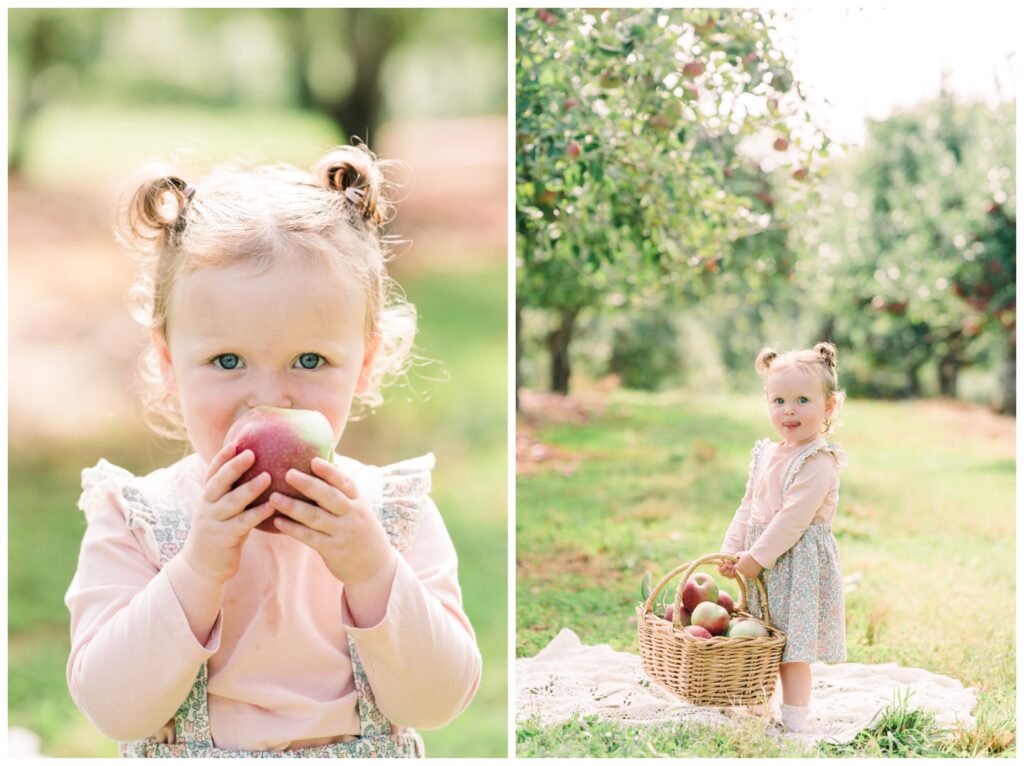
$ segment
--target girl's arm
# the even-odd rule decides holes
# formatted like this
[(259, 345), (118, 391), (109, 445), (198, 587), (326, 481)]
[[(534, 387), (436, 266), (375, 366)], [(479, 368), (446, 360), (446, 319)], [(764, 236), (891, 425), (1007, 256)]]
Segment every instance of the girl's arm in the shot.
[(835, 462), (831, 455), (820, 454), (811, 458), (800, 470), (785, 496), (782, 508), (773, 518), (757, 541), (749, 550), (750, 555), (765, 569), (773, 568), (778, 558), (795, 544), (813, 520), (836, 480), (837, 470)]
[(396, 725), (428, 729), (442, 726), (457, 716), (471, 702), (479, 684), (482, 664), (473, 629), (462, 608), (455, 550), (437, 508), (428, 498), (423, 508), (418, 535), (411, 548), (398, 557), (383, 618), (376, 625), (356, 625), (349, 608), (347, 594), (343, 595), (342, 613), (346, 630), (352, 635), (381, 711)]
[[(200, 666), (218, 649), (220, 638), (219, 610), (224, 587), (212, 585), (196, 575), (179, 555), (160, 570), (145, 554), (134, 534), (127, 528), (123, 514), (109, 496), (96, 507), (88, 509), (89, 523), (83, 539), (77, 571), (64, 600), (71, 614), (71, 651), (66, 671), (69, 690), (76, 704), (101, 733), (115, 740), (128, 741), (153, 735), (172, 718), (192, 687)], [(194, 636), (192, 622), (209, 635), (205, 646)], [(179, 596), (187, 592), (190, 611), (185, 613)]]

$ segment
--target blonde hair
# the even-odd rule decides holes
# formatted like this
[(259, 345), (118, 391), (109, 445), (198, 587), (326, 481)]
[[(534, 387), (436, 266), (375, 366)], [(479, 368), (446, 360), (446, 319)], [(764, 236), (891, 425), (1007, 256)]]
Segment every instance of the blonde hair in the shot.
[(824, 434), (832, 434), (839, 422), (839, 415), (845, 399), (845, 392), (838, 386), (837, 365), (837, 349), (832, 343), (820, 342), (810, 349), (791, 351), (781, 354), (768, 347), (762, 348), (755, 358), (755, 368), (764, 380), (765, 390), (767, 390), (767, 378), (770, 371), (776, 371), (795, 366), (799, 366), (819, 376), (827, 400), (834, 399), (835, 405), (831, 417), (826, 418)]
[[(331, 149), (308, 173), (284, 163), (247, 169), (231, 164), (221, 165), (194, 187), (164, 165), (143, 167), (120, 207), (117, 238), (138, 259), (142, 272), (128, 293), (134, 318), (147, 328), (167, 337), (171, 319), (168, 312), (172, 290), (180, 278), (196, 270), (248, 263), (261, 272), (285, 258), (317, 259), (331, 269), (346, 267), (349, 278), (356, 278), (364, 290), (366, 302), (366, 339), (377, 344), (368, 390), (355, 398), (354, 411), (357, 416), (382, 403), (381, 387), (405, 373), (416, 331), (417, 313), (387, 273), (386, 264), (396, 240), (381, 231), (394, 211), (383, 169), (396, 163), (380, 161), (362, 144)], [(150, 344), (140, 357), (143, 403), (148, 423), (158, 434), (176, 439), (187, 439), (178, 397), (164, 387), (155, 347)]]

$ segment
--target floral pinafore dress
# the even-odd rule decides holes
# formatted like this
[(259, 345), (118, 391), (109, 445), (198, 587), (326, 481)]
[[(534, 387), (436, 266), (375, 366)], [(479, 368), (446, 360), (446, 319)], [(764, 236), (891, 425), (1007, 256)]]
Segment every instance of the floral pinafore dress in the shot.
[[(175, 715), (173, 743), (169, 744), (156, 736), (120, 744), (120, 757), (144, 758), (179, 757), (223, 758), (277, 757), (296, 758), (391, 758), (424, 757), (423, 741), (413, 729), (393, 727), (377, 706), (353, 639), (349, 635), (348, 644), (353, 670), (361, 735), (348, 741), (284, 751), (236, 751), (216, 747), (211, 736), (207, 703), (207, 668), (205, 663), (200, 667), (193, 687)], [(109, 489), (112, 482), (126, 511), (126, 525), (141, 532), (163, 566), (182, 550), (192, 518), (180, 494), (170, 489), (167, 482), (153, 482), (150, 477), (138, 478), (127, 471), (102, 460), (96, 466), (83, 472), (83, 501), (92, 493)], [(419, 499), (429, 493), (434, 456), (428, 455), (383, 467), (361, 466), (374, 507), (393, 546), (400, 552), (409, 547), (418, 529)]]
[[(789, 550), (779, 556), (773, 569), (763, 569), (763, 578), (768, 598), (771, 623), (788, 636), (781, 662), (842, 662), (846, 659), (844, 590), (838, 546), (829, 524), (811, 524)], [(820, 452), (830, 452), (840, 469), (846, 465), (845, 454), (839, 445), (818, 443), (810, 445), (792, 459), (783, 481), (783, 499), (806, 461)], [(750, 470), (753, 477), (755, 491), (762, 481), (770, 457), (777, 445), (766, 438), (755, 443)], [(744, 550), (749, 550), (768, 527), (766, 523), (748, 522)], [(760, 598), (757, 588), (747, 588), (749, 610), (756, 616), (761, 616)]]

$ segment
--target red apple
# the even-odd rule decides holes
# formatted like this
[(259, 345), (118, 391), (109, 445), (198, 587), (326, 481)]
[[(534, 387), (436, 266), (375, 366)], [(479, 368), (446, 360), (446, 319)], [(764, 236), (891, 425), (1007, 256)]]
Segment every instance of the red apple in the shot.
[(691, 625), (682, 629), (687, 633), (688, 633), (695, 638), (702, 639), (710, 639), (713, 635), (704, 628), (699, 626)]
[(688, 77), (696, 77), (702, 75), (706, 70), (705, 66), (702, 62), (694, 60), (685, 64), (682, 71)]
[(672, 622), (674, 615), (674, 604), (668, 604), (665, 610), (664, 616), (664, 620), (668, 622)]
[(782, 136), (777, 137), (773, 144), (773, 148), (778, 151), (785, 151), (789, 146), (789, 140)]
[(581, 149), (578, 143), (574, 141), (569, 143), (567, 149), (567, 153), (573, 158), (578, 158), (581, 152)]
[(719, 590), (714, 578), (705, 573), (696, 573), (689, 578), (684, 587), (682, 601), (685, 608), (692, 614), (696, 606), (703, 601), (717, 602)]
[(713, 635), (723, 635), (729, 626), (729, 613), (715, 602), (706, 601), (698, 604), (691, 614), (691, 625), (703, 627)]
[(730, 615), (735, 609), (735, 604), (730, 594), (724, 590), (720, 590), (717, 603), (726, 610)]
[(681, 608), (680, 613), (680, 624), (685, 627), (691, 625), (691, 613), (687, 610), (685, 608)]
[[(331, 460), (336, 439), (329, 421), (318, 411), (259, 406), (247, 412), (231, 425), (224, 442), (234, 442), (238, 453), (251, 448), (256, 460), (235, 485), (239, 486), (265, 471), (271, 475), (271, 484), (249, 507), (259, 505), (267, 501), (273, 492), (301, 499), (305, 499), (284, 477), (291, 468), (310, 474), (312, 459), (318, 456), (326, 460)], [(264, 532), (278, 532), (273, 523), (275, 515), (255, 527)]]

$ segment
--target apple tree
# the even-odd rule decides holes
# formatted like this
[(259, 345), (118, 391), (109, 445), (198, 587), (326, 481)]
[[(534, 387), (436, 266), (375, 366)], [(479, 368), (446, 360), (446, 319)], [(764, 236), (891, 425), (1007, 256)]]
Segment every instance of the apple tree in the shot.
[(855, 350), (852, 382), (862, 393), (883, 396), (918, 396), (921, 392), (920, 372), (929, 367), (935, 370), (941, 395), (956, 397), (959, 371), (970, 365), (1001, 364), (999, 410), (1012, 411), (1015, 382), (1015, 241), (1014, 105), (962, 104), (945, 91), (933, 101), (870, 124), (867, 144), (838, 174), (836, 183), (824, 192), (825, 206), (818, 220), (823, 231), (819, 253), (831, 272), (826, 281), (835, 296), (831, 320), (837, 341)]
[[(554, 317), (554, 329), (547, 337), (552, 390), (567, 393), (570, 378), (569, 349), (577, 319), (583, 309), (612, 310), (667, 298), (691, 299), (712, 290), (726, 276), (742, 285), (748, 275), (764, 276), (781, 270), (766, 248), (741, 244), (769, 232), (786, 234), (764, 174), (782, 172), (791, 185), (805, 184), (809, 169), (826, 152), (827, 140), (807, 116), (803, 95), (787, 60), (773, 39), (772, 13), (737, 9), (570, 9), (517, 10), (516, 163), (517, 293), (517, 392), (523, 309), (543, 309)], [(758, 149), (770, 162), (757, 162)]]

